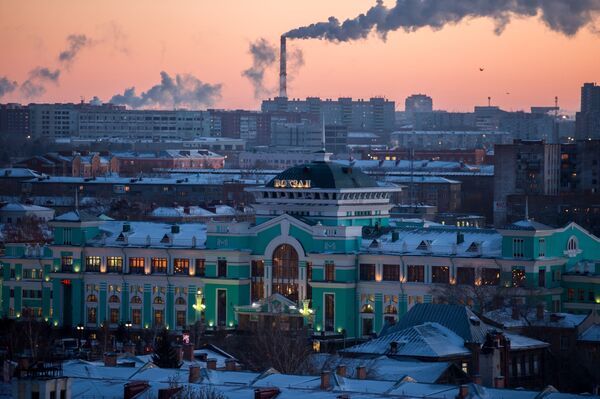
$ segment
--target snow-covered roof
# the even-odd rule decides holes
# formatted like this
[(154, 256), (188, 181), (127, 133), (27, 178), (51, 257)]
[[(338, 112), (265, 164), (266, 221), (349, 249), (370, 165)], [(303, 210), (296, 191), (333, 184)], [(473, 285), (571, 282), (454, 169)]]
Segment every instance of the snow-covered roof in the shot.
[(594, 324), (585, 330), (578, 338), (579, 341), (592, 342), (600, 343), (600, 324)]
[(38, 177), (41, 175), (36, 172), (30, 169), (24, 168), (0, 168), (0, 177), (11, 178), (29, 178)]
[(507, 329), (529, 326), (542, 326), (558, 328), (575, 328), (581, 324), (587, 316), (567, 313), (545, 312), (542, 320), (537, 319), (537, 310), (534, 308), (523, 311), (518, 310), (518, 319), (513, 318), (513, 311), (511, 307), (505, 307), (484, 313), (483, 317)]
[[(392, 241), (392, 232), (377, 238), (377, 245), (373, 245), (372, 240), (363, 240), (362, 245), (364, 251), (378, 253), (396, 253), (408, 255), (436, 255), (443, 256), (454, 255), (464, 257), (497, 257), (501, 255), (502, 236), (494, 230), (488, 229), (462, 228), (456, 228), (449, 226), (439, 227), (432, 226), (420, 228), (397, 228), (398, 236), (397, 241)], [(457, 244), (457, 234), (462, 233), (464, 240), (461, 244)]]
[(429, 383), (434, 383), (451, 367), (452, 363), (448, 362), (422, 362), (418, 360), (402, 360), (388, 357), (383, 355), (375, 358), (353, 357), (343, 357), (322, 353), (312, 354), (311, 362), (315, 369), (324, 369), (328, 367), (332, 370), (339, 365), (344, 365), (346, 368), (346, 376), (349, 378), (357, 378), (356, 372), (356, 368), (361, 366), (365, 367), (370, 378), (387, 381), (398, 381), (405, 377), (409, 377), (418, 382)]
[[(87, 243), (92, 246), (146, 246), (151, 245), (155, 248), (160, 247), (190, 247), (203, 248), (206, 240), (206, 225), (199, 223), (185, 223), (178, 225), (180, 231), (176, 233), (172, 232), (172, 224), (151, 222), (136, 222), (106, 221), (100, 227), (101, 233)], [(131, 229), (127, 232), (123, 232), (123, 227), (127, 222)]]
[(103, 184), (136, 185), (165, 185), (169, 184), (186, 185), (219, 185), (233, 181), (238, 182), (242, 181), (247, 184), (263, 184), (275, 175), (261, 175), (260, 178), (251, 179), (242, 174), (199, 173), (197, 174), (173, 175), (169, 177), (154, 177), (130, 178), (115, 176), (105, 176), (92, 178), (88, 178), (67, 176), (51, 176), (43, 178), (28, 180), (28, 182), (36, 184), (54, 184), (58, 183), (69, 184), (88, 184), (92, 185)]
[[(352, 347), (345, 350), (344, 352), (356, 354), (387, 355), (412, 357), (441, 358), (469, 355), (470, 351), (464, 346), (464, 340), (459, 336), (445, 327), (435, 322), (427, 322), (420, 325), (407, 328), (399, 331), (384, 335), (380, 337)], [(396, 349), (391, 349), (394, 344)]]
[(198, 206), (183, 207), (159, 207), (153, 210), (151, 214), (154, 217), (159, 217), (164, 218), (171, 217), (175, 218), (182, 217), (180, 218), (191, 217), (208, 217), (215, 216), (216, 214)]
[(0, 211), (17, 212), (27, 212), (48, 211), (53, 211), (52, 209), (40, 206), (17, 203), (9, 203), (0, 208)]

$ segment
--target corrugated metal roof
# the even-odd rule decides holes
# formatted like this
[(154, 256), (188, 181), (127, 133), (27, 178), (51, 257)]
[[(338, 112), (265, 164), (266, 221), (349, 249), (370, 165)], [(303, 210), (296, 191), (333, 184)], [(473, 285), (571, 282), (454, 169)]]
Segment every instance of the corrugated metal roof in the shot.
[(465, 306), (445, 304), (416, 304), (394, 325), (387, 328), (382, 331), (382, 335), (390, 334), (415, 326), (421, 325), (428, 322), (438, 323), (450, 330), (459, 336), (466, 342), (472, 342), (483, 343), (487, 332), (495, 329), (491, 326), (484, 323), (469, 309)]

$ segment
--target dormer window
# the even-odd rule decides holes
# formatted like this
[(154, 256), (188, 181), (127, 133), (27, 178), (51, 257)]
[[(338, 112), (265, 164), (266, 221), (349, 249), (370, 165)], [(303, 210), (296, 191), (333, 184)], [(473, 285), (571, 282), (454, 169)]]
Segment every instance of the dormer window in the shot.
[(424, 240), (417, 246), (417, 250), (428, 251), (432, 250), (431, 249), (431, 241), (429, 240)]
[(480, 250), (480, 246), (482, 245), (478, 242), (472, 242), (466, 251), (467, 252), (474, 253), (478, 253)]

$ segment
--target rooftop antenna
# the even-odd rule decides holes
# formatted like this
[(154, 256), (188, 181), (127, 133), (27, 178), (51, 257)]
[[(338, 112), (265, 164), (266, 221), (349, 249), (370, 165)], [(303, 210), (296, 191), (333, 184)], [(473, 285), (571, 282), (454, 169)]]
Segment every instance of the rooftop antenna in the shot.
[(326, 150), (325, 127), (325, 121), (324, 112), (322, 115), (322, 149), (325, 153)]
[(491, 98), (492, 97), (488, 96), (488, 107), (491, 107)]
[(554, 123), (553, 140), (555, 144), (559, 144), (559, 135), (558, 116), (558, 112), (559, 108), (558, 103), (558, 96), (555, 96), (554, 101), (555, 99), (554, 119)]
[(529, 221), (529, 213), (528, 200), (528, 196), (526, 196), (525, 201), (525, 220), (528, 221)]

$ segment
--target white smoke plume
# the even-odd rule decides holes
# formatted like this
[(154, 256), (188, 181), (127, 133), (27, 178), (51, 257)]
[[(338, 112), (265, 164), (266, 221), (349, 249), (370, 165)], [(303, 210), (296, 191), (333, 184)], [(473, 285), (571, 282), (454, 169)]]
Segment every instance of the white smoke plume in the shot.
[[(254, 90), (254, 95), (256, 99), (261, 99), (276, 92), (276, 88), (272, 87), (267, 87), (265, 83), (265, 72), (275, 66), (277, 61), (279, 61), (279, 54), (277, 46), (264, 38), (260, 38), (250, 44), (249, 48), (249, 52), (252, 56), (252, 66), (242, 72), (243, 76), (249, 79), (253, 86)], [(298, 48), (291, 50), (288, 49), (287, 53), (288, 69), (288, 82), (292, 81), (294, 76), (304, 64), (304, 58), (302, 50)]]
[(12, 81), (10, 80), (5, 76), (1, 77), (0, 78), (0, 98), (12, 92), (16, 89), (18, 85), (16, 81)]
[(288, 38), (303, 39), (315, 38), (337, 42), (351, 41), (365, 38), (375, 30), (384, 40), (389, 32), (401, 29), (407, 32), (415, 31), (423, 27), (429, 27), (439, 30), (448, 24), (456, 24), (465, 19), (480, 18), (492, 18), (496, 24), (495, 33), (500, 34), (513, 17), (537, 17), (552, 30), (572, 37), (582, 28), (586, 26), (594, 29), (594, 21), (600, 12), (600, 0), (397, 0), (394, 6), (389, 8), (384, 5), (382, 0), (377, 0), (376, 4), (365, 13), (342, 22), (332, 16), (327, 21), (315, 23), (289, 31), (285, 34)]
[(21, 84), (20, 89), (23, 96), (27, 98), (34, 98), (43, 95), (46, 91), (46, 83), (53, 83), (58, 85), (61, 72), (59, 69), (53, 71), (46, 67), (37, 67), (30, 71), (27, 80)]
[(215, 101), (221, 97), (222, 84), (214, 84), (204, 83), (194, 76), (189, 74), (178, 74), (173, 78), (167, 72), (163, 71), (160, 73), (162, 82), (137, 95), (135, 87), (128, 88), (121, 94), (114, 95), (110, 100), (110, 103), (122, 105), (126, 105), (132, 108), (159, 108), (188, 107), (193, 108), (212, 105)]
[(59, 61), (68, 69), (74, 61), (77, 56), (82, 49), (89, 46), (93, 45), (95, 42), (84, 34), (70, 34), (67, 38), (68, 45), (67, 49), (61, 52), (58, 57)]
[(277, 50), (275, 46), (264, 38), (259, 38), (254, 42), (250, 43), (249, 52), (252, 56), (252, 66), (242, 72), (243, 76), (249, 79), (253, 86), (255, 98), (260, 99), (272, 92), (272, 89), (265, 87), (264, 78), (265, 71), (270, 67), (273, 66), (277, 58)]

